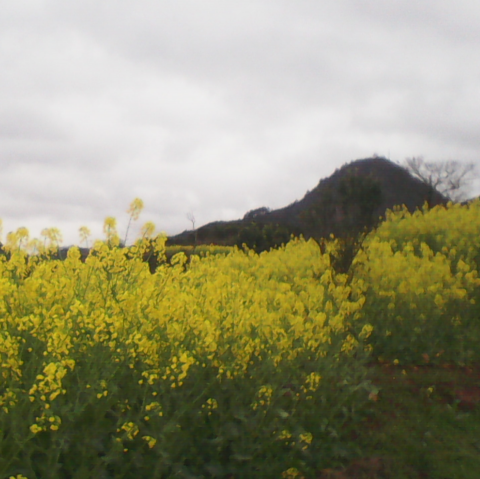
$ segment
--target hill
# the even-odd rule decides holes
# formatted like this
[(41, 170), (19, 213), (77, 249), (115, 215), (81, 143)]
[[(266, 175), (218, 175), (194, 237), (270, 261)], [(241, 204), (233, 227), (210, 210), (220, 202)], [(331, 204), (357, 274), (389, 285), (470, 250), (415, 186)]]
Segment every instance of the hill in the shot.
[(411, 175), (406, 169), (391, 161), (381, 157), (374, 157), (354, 161), (343, 166), (327, 178), (321, 180), (313, 190), (306, 193), (302, 199), (282, 208), (274, 210), (264, 207), (247, 212), (242, 220), (212, 222), (194, 231), (190, 230), (168, 238), (168, 245), (212, 244), (247, 246), (262, 251), (286, 242), (292, 234), (319, 239), (333, 234), (338, 237), (351, 237), (366, 229), (374, 227), (387, 210), (399, 205), (404, 205), (411, 211), (421, 207), (426, 202), (431, 206), (447, 203), (447, 199), (434, 189)]

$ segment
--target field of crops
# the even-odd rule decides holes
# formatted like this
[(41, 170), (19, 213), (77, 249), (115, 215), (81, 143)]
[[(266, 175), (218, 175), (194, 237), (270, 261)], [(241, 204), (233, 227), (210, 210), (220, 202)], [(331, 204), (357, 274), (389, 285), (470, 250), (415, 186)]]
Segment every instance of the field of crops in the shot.
[[(84, 263), (77, 248), (71, 248), (65, 261), (50, 258), (59, 236), (55, 230), (46, 231), (44, 242), (30, 241), (24, 228), (8, 236), (0, 262), (0, 477), (29, 478), (265, 478), (307, 478), (361, 455), (353, 437), (381, 392), (370, 376), (368, 364), (377, 363), (407, 368), (418, 365), (470, 366), (480, 363), (480, 202), (465, 206), (455, 205), (412, 214), (400, 209), (391, 213), (382, 225), (365, 239), (347, 275), (337, 273), (332, 266), (342, 247), (333, 239), (321, 248), (314, 240), (293, 239), (282, 248), (257, 255), (253, 251), (233, 249), (188, 256), (181, 252), (165, 262), (165, 238), (158, 236), (151, 251), (153, 228), (149, 223), (134, 246), (120, 249), (114, 220), (105, 221), (106, 241), (97, 241)], [(144, 260), (149, 253), (157, 256), (160, 264), (153, 274)]]

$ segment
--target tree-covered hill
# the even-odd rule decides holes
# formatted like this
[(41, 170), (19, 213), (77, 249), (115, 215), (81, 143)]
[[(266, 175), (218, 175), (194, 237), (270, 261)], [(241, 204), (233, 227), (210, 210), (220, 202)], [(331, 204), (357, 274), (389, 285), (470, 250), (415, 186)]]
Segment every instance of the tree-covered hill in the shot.
[(321, 180), (313, 190), (306, 193), (302, 199), (282, 208), (275, 210), (263, 207), (247, 212), (243, 218), (235, 221), (221, 221), (210, 223), (199, 228), (195, 231), (191, 230), (168, 238), (168, 244), (173, 245), (211, 244), (247, 246), (262, 251), (286, 242), (292, 234), (318, 239), (328, 237), (331, 233), (338, 237), (352, 237), (366, 229), (372, 228), (384, 214), (386, 210), (398, 205), (404, 205), (411, 211), (423, 206), (426, 201), (430, 206), (446, 203), (447, 199), (437, 191), (413, 176), (404, 168), (393, 162), (381, 157), (374, 157), (353, 161), (336, 170), (330, 177)]

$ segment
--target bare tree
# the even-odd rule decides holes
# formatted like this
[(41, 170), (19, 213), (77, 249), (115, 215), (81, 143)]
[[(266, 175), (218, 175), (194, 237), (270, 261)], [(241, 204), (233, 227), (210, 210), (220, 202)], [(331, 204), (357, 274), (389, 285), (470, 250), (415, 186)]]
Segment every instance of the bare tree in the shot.
[(195, 226), (196, 220), (194, 215), (193, 212), (189, 212), (188, 214), (187, 212), (187, 218), (192, 224), (192, 230), (194, 233), (194, 250), (196, 249), (197, 243), (197, 232)]
[(452, 201), (462, 201), (467, 196), (470, 184), (475, 177), (475, 164), (453, 160), (433, 162), (435, 161), (426, 161), (421, 157), (406, 158), (406, 169), (415, 177), (419, 179)]

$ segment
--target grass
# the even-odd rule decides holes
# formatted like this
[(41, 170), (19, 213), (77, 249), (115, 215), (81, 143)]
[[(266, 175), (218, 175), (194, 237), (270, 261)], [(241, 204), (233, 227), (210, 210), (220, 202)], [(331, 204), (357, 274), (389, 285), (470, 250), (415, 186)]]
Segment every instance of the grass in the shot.
[(347, 467), (320, 471), (317, 477), (323, 479), (478, 479), (480, 475), (480, 365), (472, 368), (429, 366), (403, 368), (392, 365), (371, 365), (372, 380), (381, 390), (374, 400), (362, 427), (352, 432), (352, 439), (361, 453), (361, 458), (350, 462)]

